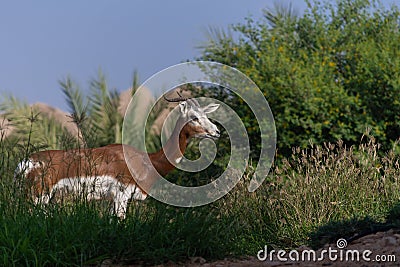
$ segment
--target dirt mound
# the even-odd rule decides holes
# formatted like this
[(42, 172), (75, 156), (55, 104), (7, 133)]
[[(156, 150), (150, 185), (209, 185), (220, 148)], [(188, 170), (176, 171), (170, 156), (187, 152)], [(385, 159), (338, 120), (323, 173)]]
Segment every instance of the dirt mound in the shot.
[[(316, 256), (316, 261), (308, 260), (309, 254), (312, 260), (311, 248), (303, 246), (295, 250), (296, 252), (287, 251), (284, 257), (288, 259), (287, 261), (278, 261), (276, 250), (272, 261), (268, 258), (264, 261), (260, 261), (256, 256), (248, 257), (241, 259), (228, 259), (211, 262), (207, 262), (204, 258), (196, 257), (185, 263), (170, 263), (153, 266), (156, 267), (171, 267), (176, 266), (199, 267), (254, 267), (261, 266), (272, 267), (303, 266), (307, 267), (318, 266), (348, 267), (371, 266), (391, 267), (400, 266), (400, 231), (390, 230), (385, 232), (379, 232), (362, 237), (347, 244), (341, 239), (335, 244), (328, 244), (315, 252)], [(299, 255), (299, 261), (289, 261), (289, 255), (292, 255), (293, 258)], [(103, 263), (101, 267), (121, 266)], [(306, 261), (302, 261), (301, 256), (304, 251)], [(141, 265), (130, 265), (130, 267), (143, 266)], [(331, 260), (329, 257), (329, 250), (331, 254)], [(343, 248), (339, 250), (338, 245)], [(322, 257), (324, 260), (317, 260)]]
[[(74, 136), (78, 136), (78, 131), (77, 127), (70, 117), (71, 114), (60, 109), (41, 102), (36, 103), (30, 106), (35, 110), (41, 114), (45, 115), (45, 116), (53, 119), (59, 123), (66, 128), (68, 132)], [(130, 89), (120, 92), (120, 104), (118, 110), (122, 116), (124, 115), (131, 98), (132, 93)], [(11, 134), (14, 128), (10, 122), (0, 114), (0, 136), (6, 137)], [(150, 102), (146, 100), (142, 102), (145, 104)]]
[[(348, 244), (343, 240), (339, 240), (337, 244), (327, 244), (316, 252), (316, 261), (308, 261), (311, 249), (307, 247), (301, 247), (296, 250), (298, 252), (300, 260), (295, 262), (289, 260), (285, 262), (277, 260), (276, 253), (273, 261), (259, 261), (256, 257), (252, 257), (245, 260), (227, 260), (208, 263), (206, 262), (189, 264), (184, 266), (201, 266), (206, 267), (229, 266), (233, 267), (256, 266), (272, 266), (276, 267), (291, 266), (341, 266), (345, 267), (366, 266), (383, 266), (387, 267), (400, 265), (400, 235), (398, 231), (390, 230), (386, 232), (380, 232), (368, 235), (355, 240)], [(306, 251), (305, 255), (306, 261), (301, 261), (303, 251)], [(289, 250), (285, 256), (289, 259)], [(291, 255), (296, 258), (296, 252)], [(317, 260), (320, 256), (324, 260)], [(331, 260), (328, 252), (331, 251)], [(338, 246), (343, 247), (341, 250)]]
[(77, 136), (78, 132), (78, 130), (76, 126), (72, 121), (72, 120), (69, 116), (70, 114), (61, 110), (61, 109), (56, 108), (44, 103), (39, 102), (32, 105), (33, 108), (37, 110), (42, 114), (44, 114), (48, 117), (53, 119), (58, 122), (64, 127), (68, 130), (68, 132), (75, 136)]

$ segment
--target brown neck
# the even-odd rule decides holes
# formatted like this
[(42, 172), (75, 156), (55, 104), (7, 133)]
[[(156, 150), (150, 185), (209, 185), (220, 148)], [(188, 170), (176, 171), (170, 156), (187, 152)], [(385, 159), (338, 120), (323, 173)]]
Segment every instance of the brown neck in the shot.
[(187, 125), (182, 127), (183, 122), (180, 118), (177, 123), (175, 127), (171, 136), (163, 148), (157, 152), (149, 154), (149, 157), (153, 165), (157, 169), (158, 173), (164, 176), (175, 168), (174, 164), (175, 164), (178, 159), (182, 158), (185, 151), (190, 138), (190, 134)]

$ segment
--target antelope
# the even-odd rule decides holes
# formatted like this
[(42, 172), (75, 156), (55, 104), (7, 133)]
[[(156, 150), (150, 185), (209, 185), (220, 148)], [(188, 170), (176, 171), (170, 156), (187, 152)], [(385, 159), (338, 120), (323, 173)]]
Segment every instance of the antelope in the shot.
[(179, 163), (191, 138), (208, 138), (215, 139), (219, 138), (220, 133), (216, 125), (209, 120), (207, 114), (218, 110), (219, 104), (210, 104), (202, 108), (196, 99), (183, 97), (179, 93), (179, 97), (170, 99), (164, 96), (168, 102), (179, 102), (179, 117), (170, 137), (164, 146), (157, 152), (148, 154), (131, 146), (122, 144), (111, 144), (103, 147), (93, 148), (84, 148), (69, 150), (48, 150), (35, 153), (18, 165), (16, 174), (23, 179), (31, 190), (34, 203), (48, 204), (57, 191), (66, 189), (67, 193), (84, 193), (87, 200), (96, 199), (111, 198), (113, 202), (113, 212), (120, 218), (125, 218), (129, 199), (144, 200), (148, 196), (148, 192), (160, 176), (164, 176), (175, 168), (175, 163)]

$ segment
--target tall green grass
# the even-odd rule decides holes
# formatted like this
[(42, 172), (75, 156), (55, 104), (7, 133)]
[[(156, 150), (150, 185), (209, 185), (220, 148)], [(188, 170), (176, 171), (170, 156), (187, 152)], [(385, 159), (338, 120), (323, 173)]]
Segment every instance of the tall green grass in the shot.
[[(347, 221), (362, 222), (367, 218), (379, 224), (386, 224), (390, 214), (392, 222), (397, 213), (392, 211), (400, 201), (400, 160), (395, 148), (387, 153), (382, 152), (373, 137), (364, 137), (358, 147), (347, 147), (341, 142), (319, 146), (311, 145), (309, 150), (293, 149), (293, 155), (276, 166), (261, 187), (255, 193), (249, 193), (246, 188), (252, 173), (251, 165), (238, 185), (225, 197), (209, 205), (195, 208), (178, 208), (166, 205), (153, 199), (148, 199), (142, 202), (132, 202), (126, 219), (121, 221), (110, 213), (106, 201), (89, 202), (83, 199), (77, 199), (73, 202), (55, 202), (45, 206), (35, 206), (25, 193), (21, 184), (13, 182), (14, 170), (20, 160), (36, 148), (32, 144), (18, 145), (7, 139), (0, 139), (1, 178), (0, 183), (0, 266), (84, 266), (100, 264), (105, 259), (121, 263), (138, 263), (149, 265), (170, 261), (181, 262), (195, 256), (211, 259), (254, 254), (265, 245), (281, 248), (291, 248), (312, 242), (311, 238), (325, 228), (324, 236), (329, 231), (347, 235), (363, 229), (355, 229), (350, 233), (335, 227), (335, 222)], [(173, 175), (183, 175), (178, 171)]]

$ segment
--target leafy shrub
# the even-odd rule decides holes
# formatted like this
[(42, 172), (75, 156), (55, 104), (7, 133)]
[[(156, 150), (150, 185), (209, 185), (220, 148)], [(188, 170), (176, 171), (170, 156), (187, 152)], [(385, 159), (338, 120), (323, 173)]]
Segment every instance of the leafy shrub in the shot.
[[(334, 142), (340, 138), (348, 145), (356, 144), (367, 127), (372, 128), (372, 133), (387, 150), (400, 135), (400, 81), (398, 75), (400, 68), (400, 52), (399, 9), (395, 6), (388, 11), (381, 7), (377, 1), (359, 0), (354, 1), (346, 0), (332, 4), (328, 1), (308, 3), (308, 7), (303, 16), (297, 16), (289, 9), (265, 10), (264, 17), (259, 22), (247, 17), (246, 23), (231, 26), (231, 30), (239, 37), (235, 38), (224, 32), (213, 31), (210, 39), (202, 47), (202, 60), (217, 61), (239, 69), (248, 76), (259, 86), (269, 103), (275, 118), (278, 136), (278, 154), (289, 156), (293, 146), (306, 147), (311, 139), (312, 143)], [(233, 99), (231, 103), (239, 113), (245, 113), (242, 117), (252, 137), (257, 136), (256, 122), (247, 109), (242, 107), (240, 99)]]

